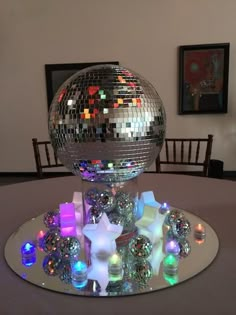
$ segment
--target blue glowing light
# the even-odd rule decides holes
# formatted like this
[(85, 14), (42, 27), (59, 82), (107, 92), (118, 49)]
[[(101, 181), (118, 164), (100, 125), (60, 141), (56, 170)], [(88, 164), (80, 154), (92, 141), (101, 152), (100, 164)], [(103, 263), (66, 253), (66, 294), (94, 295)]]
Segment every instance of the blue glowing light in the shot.
[(25, 242), (27, 243), (23, 244), (21, 248), (22, 264), (27, 267), (30, 267), (36, 263), (36, 250), (35, 245), (29, 242)]
[(72, 280), (72, 284), (74, 288), (78, 289), (82, 289), (83, 288), (87, 285), (88, 281), (87, 279), (83, 281), (78, 281)]
[(28, 274), (24, 273), (20, 276), (24, 279), (27, 279), (27, 275)]
[(169, 211), (169, 207), (167, 203), (165, 202), (164, 202), (159, 209), (159, 211), (161, 214), (165, 214)]
[(22, 260), (20, 261), (22, 261), (22, 265), (24, 265), (26, 267), (30, 267), (36, 263), (36, 255), (34, 254), (30, 255), (32, 256), (26, 257), (22, 256)]
[(72, 267), (72, 284), (76, 289), (80, 289), (85, 287), (86, 286), (88, 281), (87, 278), (87, 267), (86, 263), (82, 261), (77, 261)]
[(22, 255), (28, 255), (35, 254), (35, 245), (34, 245), (31, 243), (28, 242), (26, 243), (21, 247), (21, 251)]
[(80, 261), (76, 262), (73, 266), (73, 272), (77, 273), (78, 272), (87, 272), (87, 267), (86, 263), (82, 261)]

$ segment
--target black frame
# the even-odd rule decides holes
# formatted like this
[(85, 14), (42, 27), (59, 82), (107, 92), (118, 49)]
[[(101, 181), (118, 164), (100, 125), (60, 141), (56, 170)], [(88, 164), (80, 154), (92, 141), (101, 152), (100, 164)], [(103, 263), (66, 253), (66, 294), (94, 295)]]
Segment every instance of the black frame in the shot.
[[(191, 45), (179, 46), (179, 105), (178, 114), (198, 114), (221, 113), (227, 113), (228, 93), (228, 84), (229, 62), (229, 53), (230, 43), (220, 43), (216, 44), (211, 44)], [(215, 56), (211, 55), (211, 60), (204, 64), (205, 60), (203, 60), (204, 52), (209, 54), (212, 49), (212, 53), (219, 49), (223, 51), (223, 59), (223, 70), (221, 69), (222, 78), (218, 80), (221, 89), (218, 91), (211, 90), (212, 87), (216, 89), (216, 80), (209, 80), (205, 79), (200, 82), (201, 68), (205, 71), (211, 66), (216, 69), (212, 58), (218, 55), (216, 53)], [(200, 76), (198, 80), (199, 88), (193, 88), (193, 84), (185, 78), (186, 71), (185, 66), (191, 58), (185, 53), (191, 51), (195, 52), (195, 59), (199, 51), (198, 59), (196, 63), (189, 64), (189, 70), (192, 66), (196, 67), (196, 74), (199, 69)], [(194, 72), (194, 67), (189, 72)], [(214, 84), (211, 87), (210, 84)], [(208, 91), (203, 89), (208, 89)]]
[(76, 63), (56, 64), (46, 64), (45, 66), (46, 84), (47, 98), (48, 110), (50, 106), (54, 96), (57, 91), (59, 87), (65, 80), (61, 81), (60, 83), (56, 89), (53, 88), (53, 74), (60, 71), (64, 71), (66, 75), (66, 72), (69, 72), (68, 77), (67, 75), (66, 79), (70, 77), (72, 74), (77, 72), (78, 71), (91, 66), (103, 64), (112, 64), (119, 65), (119, 61), (111, 61), (107, 62), (103, 61), (105, 62), (98, 62), (80, 63)]

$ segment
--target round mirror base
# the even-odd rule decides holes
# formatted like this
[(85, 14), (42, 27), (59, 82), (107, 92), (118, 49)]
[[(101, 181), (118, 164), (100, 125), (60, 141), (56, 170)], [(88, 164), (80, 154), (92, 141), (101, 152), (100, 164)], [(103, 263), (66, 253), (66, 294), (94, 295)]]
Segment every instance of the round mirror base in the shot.
[[(162, 235), (152, 243), (152, 251), (148, 257), (135, 257), (131, 252), (129, 243), (132, 239), (125, 243), (117, 244), (117, 252), (121, 260), (121, 265), (111, 265), (110, 258), (106, 259), (90, 255), (88, 242), (81, 234), (80, 239), (80, 252), (78, 260), (86, 265), (84, 270), (82, 264), (75, 266), (76, 261), (61, 251), (61, 253), (45, 250), (40, 242), (47, 230), (44, 224), (44, 214), (25, 222), (19, 229), (10, 236), (5, 246), (5, 259), (10, 268), (24, 280), (46, 289), (62, 293), (83, 296), (122, 296), (147, 293), (174, 286), (195, 276), (211, 264), (216, 256), (219, 248), (218, 238), (211, 226), (200, 218), (189, 212), (178, 209), (190, 221), (191, 231), (187, 238), (173, 240), (170, 231), (165, 223), (161, 226)], [(145, 232), (139, 228), (136, 234), (132, 235), (133, 238)], [(203, 234), (199, 232), (197, 227), (204, 228)]]

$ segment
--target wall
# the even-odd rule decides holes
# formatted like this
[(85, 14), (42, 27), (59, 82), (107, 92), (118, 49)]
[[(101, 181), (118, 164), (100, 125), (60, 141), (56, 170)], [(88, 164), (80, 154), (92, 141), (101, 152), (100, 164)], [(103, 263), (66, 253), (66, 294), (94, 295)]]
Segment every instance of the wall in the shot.
[[(121, 64), (137, 71), (153, 83), (165, 104), (168, 120), (167, 136), (187, 136), (197, 137), (205, 136), (209, 133), (214, 133), (213, 158), (225, 160), (225, 170), (236, 170), (235, 158), (236, 154), (236, 91), (234, 84), (236, 77), (236, 43), (235, 32), (236, 22), (235, 18), (236, 6), (235, 0), (136, 0), (43, 0), (39, 1), (29, 0), (7, 0), (0, 3), (0, 36), (1, 40), (0, 63), (1, 82), (0, 87), (1, 100), (0, 113), (0, 141), (1, 145), (0, 164), (0, 172), (35, 171), (31, 141), (32, 137), (47, 139), (47, 112), (44, 65), (48, 63), (68, 63), (119, 60)], [(177, 49), (178, 45), (213, 43), (221, 42), (230, 42), (229, 109), (228, 114), (214, 115), (197, 115), (181, 116), (177, 115), (178, 92)]]

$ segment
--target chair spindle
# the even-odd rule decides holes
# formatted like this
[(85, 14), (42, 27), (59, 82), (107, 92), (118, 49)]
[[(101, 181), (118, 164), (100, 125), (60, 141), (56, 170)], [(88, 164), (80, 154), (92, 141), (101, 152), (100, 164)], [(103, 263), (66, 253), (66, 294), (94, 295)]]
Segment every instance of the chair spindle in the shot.
[(166, 154), (166, 159), (168, 163), (169, 161), (169, 155), (168, 142), (169, 141), (165, 140), (165, 144)]
[(188, 158), (188, 163), (192, 162), (191, 161), (191, 156), (192, 146), (192, 142), (190, 139), (189, 145)]
[(200, 142), (198, 139), (198, 142), (196, 152), (196, 157), (195, 162), (197, 163), (199, 158), (200, 146)]
[(181, 144), (181, 163), (183, 163), (184, 155), (184, 142), (182, 139)]
[(173, 144), (173, 154), (174, 162), (176, 162), (176, 142), (174, 139)]
[(47, 161), (48, 165), (51, 166), (51, 164), (49, 152), (47, 143), (45, 143), (45, 149)]

